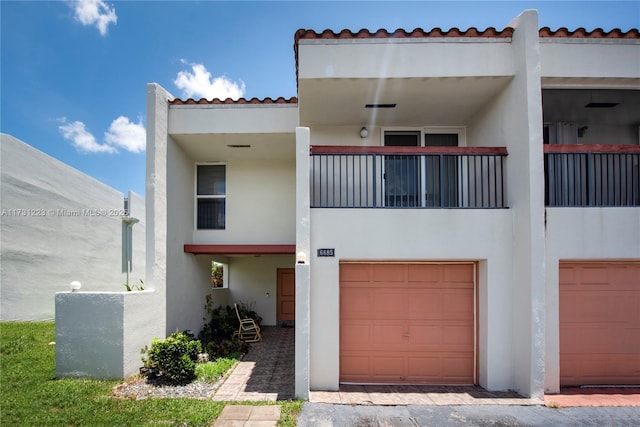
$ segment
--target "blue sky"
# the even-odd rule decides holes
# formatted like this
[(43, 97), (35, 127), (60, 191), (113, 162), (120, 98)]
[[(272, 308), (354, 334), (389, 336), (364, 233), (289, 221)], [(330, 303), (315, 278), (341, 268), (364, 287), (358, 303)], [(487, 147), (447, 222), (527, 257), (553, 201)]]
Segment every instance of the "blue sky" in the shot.
[(0, 1), (1, 53), (0, 130), (15, 137), (124, 193), (130, 189), (142, 195), (145, 191), (145, 167), (146, 83), (157, 82), (178, 98), (272, 97), (296, 95), (293, 37), (298, 28), (342, 30), (416, 28), (504, 28), (524, 9), (538, 9), (540, 27), (592, 30), (596, 28), (629, 30), (640, 27), (640, 1), (542, 1), (467, 1), (351, 2), (323, 1), (252, 2), (246, 1), (7, 1)]

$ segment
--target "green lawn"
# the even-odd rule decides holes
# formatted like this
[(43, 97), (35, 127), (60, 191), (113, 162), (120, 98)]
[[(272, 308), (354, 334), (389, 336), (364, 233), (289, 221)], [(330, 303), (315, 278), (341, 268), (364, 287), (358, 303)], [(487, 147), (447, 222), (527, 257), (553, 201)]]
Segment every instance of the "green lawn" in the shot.
[[(118, 381), (95, 380), (55, 379), (55, 346), (48, 344), (55, 339), (54, 322), (0, 322), (0, 425), (41, 426), (154, 426), (158, 425), (203, 426), (211, 425), (226, 404), (222, 402), (205, 401), (188, 399), (167, 399), (123, 400), (110, 397), (111, 389)], [(278, 402), (282, 407), (281, 426), (295, 426), (296, 417), (302, 407), (302, 402), (296, 401)]]

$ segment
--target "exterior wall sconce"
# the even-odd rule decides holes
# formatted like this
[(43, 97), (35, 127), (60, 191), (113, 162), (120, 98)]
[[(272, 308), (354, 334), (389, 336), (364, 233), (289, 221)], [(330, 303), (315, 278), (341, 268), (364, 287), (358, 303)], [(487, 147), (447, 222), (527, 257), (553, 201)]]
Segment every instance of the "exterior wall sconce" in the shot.
[(367, 128), (363, 126), (360, 131), (360, 137), (363, 138), (368, 138), (366, 137), (370, 134), (369, 133)]
[(307, 256), (306, 253), (301, 251), (302, 252), (298, 252), (296, 256), (296, 260), (297, 264), (306, 264), (307, 260)]
[(70, 284), (71, 293), (72, 292), (76, 292), (80, 291), (81, 287), (81, 282), (77, 281), (72, 281)]

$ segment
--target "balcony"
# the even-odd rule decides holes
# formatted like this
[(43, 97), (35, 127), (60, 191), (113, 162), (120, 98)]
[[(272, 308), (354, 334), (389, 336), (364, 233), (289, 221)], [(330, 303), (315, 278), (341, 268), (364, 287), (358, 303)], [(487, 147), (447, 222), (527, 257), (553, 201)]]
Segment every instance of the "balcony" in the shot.
[(504, 161), (508, 151), (503, 147), (408, 147), (311, 146), (311, 208), (343, 208), (468, 209), (506, 208), (505, 169)]
[(611, 207), (640, 206), (640, 175), (639, 171), (640, 153), (640, 145), (544, 145), (545, 187), (545, 204), (549, 207)]

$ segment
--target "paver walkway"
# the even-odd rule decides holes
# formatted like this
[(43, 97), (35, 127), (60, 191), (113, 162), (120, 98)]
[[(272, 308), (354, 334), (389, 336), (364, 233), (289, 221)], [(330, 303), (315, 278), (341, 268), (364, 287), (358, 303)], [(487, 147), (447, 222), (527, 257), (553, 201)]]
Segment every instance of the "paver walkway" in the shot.
[(406, 385), (389, 386), (361, 385), (341, 385), (339, 391), (325, 392), (313, 390), (310, 394), (310, 402), (317, 403), (323, 403), (357, 405), (486, 405), (490, 404), (505, 405), (541, 405), (543, 400), (525, 398), (514, 392), (490, 392), (478, 386), (428, 386)]
[(264, 341), (250, 344), (250, 351), (237, 365), (231, 374), (215, 393), (213, 400), (218, 401), (267, 401), (286, 400), (294, 398), (295, 377), (295, 328), (267, 326), (262, 328), (261, 334)]
[(281, 408), (279, 405), (262, 406), (238, 405), (227, 405), (213, 424), (214, 427), (275, 427), (280, 418)]
[[(562, 388), (559, 394), (547, 395), (544, 398), (546, 406), (563, 408), (567, 407), (596, 406), (607, 406), (611, 407), (622, 406), (636, 406), (640, 407), (640, 387), (569, 387)], [(640, 425), (640, 418), (637, 423)]]

